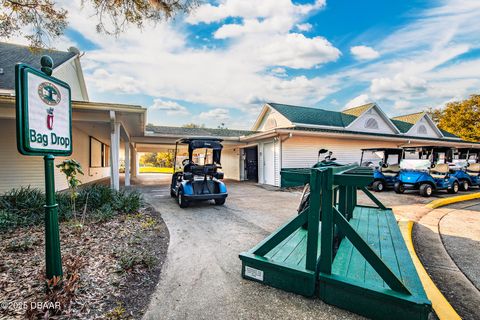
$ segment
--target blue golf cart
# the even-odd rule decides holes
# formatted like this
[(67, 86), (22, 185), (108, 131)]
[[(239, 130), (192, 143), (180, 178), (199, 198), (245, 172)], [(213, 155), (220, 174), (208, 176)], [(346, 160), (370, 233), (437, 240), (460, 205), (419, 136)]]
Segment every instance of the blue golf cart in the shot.
[[(185, 208), (195, 201), (214, 200), (216, 205), (223, 205), (228, 195), (225, 184), (221, 180), (224, 176), (223, 172), (218, 171), (221, 167), (221, 152), (223, 147), (221, 143), (222, 139), (208, 138), (185, 138), (177, 141), (175, 150), (174, 163), (175, 172), (172, 177), (170, 193), (172, 197), (177, 198), (178, 203), (181, 208)], [(179, 145), (183, 144), (188, 146), (188, 158), (182, 159), (180, 170), (177, 170), (177, 156), (179, 156)], [(201, 152), (195, 151), (201, 149)]]
[[(370, 167), (375, 168), (374, 173), (374, 180), (370, 186), (374, 191), (381, 192), (388, 188), (392, 189), (397, 181), (400, 170), (400, 162), (403, 157), (403, 149), (399, 148), (371, 148), (367, 149), (362, 149), (362, 152), (360, 162), (361, 166)], [(378, 163), (377, 160), (381, 160)]]
[(480, 162), (479, 164), (480, 148), (459, 148), (453, 160), (451, 169), (454, 171), (452, 175), (458, 179), (460, 184), (460, 190), (467, 191), (470, 187), (475, 186), (480, 186)]
[(394, 187), (395, 192), (400, 194), (405, 192), (405, 190), (418, 190), (421, 196), (430, 197), (435, 191), (445, 190), (449, 193), (457, 193), (460, 185), (458, 179), (451, 174), (448, 159), (452, 154), (451, 148), (425, 146), (427, 147), (404, 148), (404, 153), (418, 153), (418, 159), (403, 159), (400, 164), (401, 169)]

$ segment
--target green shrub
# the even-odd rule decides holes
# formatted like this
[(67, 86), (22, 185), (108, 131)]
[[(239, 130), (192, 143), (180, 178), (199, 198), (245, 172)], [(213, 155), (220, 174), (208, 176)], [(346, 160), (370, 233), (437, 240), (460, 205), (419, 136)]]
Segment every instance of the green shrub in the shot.
[[(105, 185), (94, 184), (81, 187), (76, 198), (76, 206), (77, 212), (81, 217), (85, 211), (85, 220), (90, 220), (98, 222), (107, 221), (117, 214), (122, 213), (130, 214), (135, 213), (141, 208), (143, 201), (141, 194), (136, 191), (114, 191), (110, 187)], [(40, 190), (35, 188), (25, 187), (17, 189), (13, 189), (0, 196), (0, 230), (5, 230), (25, 226), (38, 225), (43, 223), (44, 219), (44, 214), (45, 194)], [(70, 194), (66, 192), (56, 192), (56, 198), (58, 205), (59, 221), (68, 221), (74, 218)]]
[(6, 245), (5, 250), (8, 252), (25, 252), (31, 250), (39, 243), (37, 239), (33, 239), (29, 236), (25, 236), (25, 237), (18, 239), (14, 239), (12, 240)]
[(39, 189), (28, 187), (20, 187), (22, 188), (13, 189), (4, 193), (0, 198), (0, 229), (9, 229), (13, 227), (33, 225), (37, 224), (43, 220), (44, 214), (45, 195)]
[(154, 267), (157, 262), (157, 258), (153, 255), (147, 251), (139, 251), (130, 249), (129, 251), (123, 251), (117, 254), (119, 255), (118, 264), (118, 272), (128, 272), (132, 271), (136, 267), (150, 269)]
[(90, 215), (91, 219), (97, 222), (104, 222), (109, 220), (113, 217), (114, 217), (116, 213), (110, 204), (105, 204), (99, 208), (94, 210)]

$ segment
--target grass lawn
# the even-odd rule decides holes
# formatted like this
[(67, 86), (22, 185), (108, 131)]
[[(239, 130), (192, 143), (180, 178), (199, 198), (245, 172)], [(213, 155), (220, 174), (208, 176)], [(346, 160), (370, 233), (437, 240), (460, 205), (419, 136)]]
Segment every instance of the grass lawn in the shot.
[(173, 168), (169, 168), (151, 167), (140, 167), (139, 170), (140, 173), (173, 173)]

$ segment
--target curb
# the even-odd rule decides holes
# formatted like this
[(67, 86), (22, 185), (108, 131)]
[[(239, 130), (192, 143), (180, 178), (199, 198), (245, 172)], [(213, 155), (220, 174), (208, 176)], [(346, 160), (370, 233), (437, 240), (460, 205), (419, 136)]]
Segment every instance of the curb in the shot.
[(436, 286), (429, 276), (418, 257), (413, 246), (412, 235), (413, 221), (400, 221), (398, 224), (408, 250), (426, 293), (432, 304), (432, 306), (437, 316), (441, 320), (461, 320), (461, 318), (446, 299)]
[(435, 200), (431, 202), (424, 206), (427, 208), (433, 209), (444, 206), (454, 203), (459, 202), (472, 200), (476, 199), (480, 199), (480, 192), (476, 192), (471, 194), (458, 196), (439, 199)]

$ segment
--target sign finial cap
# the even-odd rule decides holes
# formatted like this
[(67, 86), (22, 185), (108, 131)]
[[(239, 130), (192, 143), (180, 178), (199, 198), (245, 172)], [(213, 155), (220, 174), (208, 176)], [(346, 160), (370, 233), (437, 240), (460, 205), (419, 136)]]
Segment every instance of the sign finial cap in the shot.
[(47, 55), (43, 55), (45, 56), (42, 56), (40, 61), (41, 65), (41, 71), (48, 75), (49, 76), (51, 76), (53, 67), (53, 61), (51, 57)]

